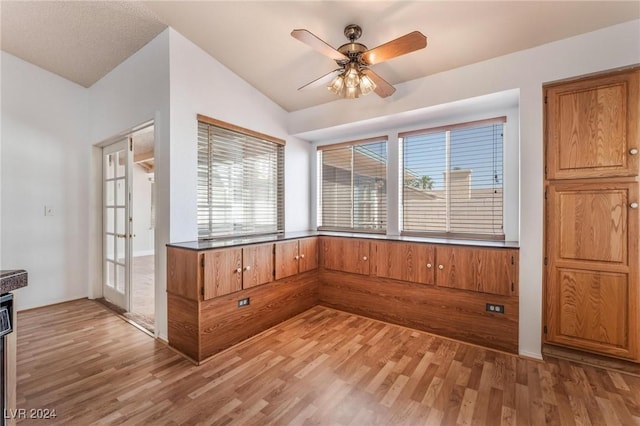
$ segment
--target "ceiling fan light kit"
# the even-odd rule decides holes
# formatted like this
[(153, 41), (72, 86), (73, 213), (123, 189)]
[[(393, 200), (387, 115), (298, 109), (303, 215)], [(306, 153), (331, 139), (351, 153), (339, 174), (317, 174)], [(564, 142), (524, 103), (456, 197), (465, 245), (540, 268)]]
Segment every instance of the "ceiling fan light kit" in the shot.
[(426, 47), (426, 37), (417, 30), (370, 50), (364, 45), (355, 41), (362, 35), (362, 30), (358, 25), (350, 24), (345, 27), (344, 34), (350, 41), (335, 49), (306, 29), (296, 29), (291, 32), (292, 36), (332, 59), (338, 64), (339, 68), (303, 86), (298, 90), (316, 87), (323, 85), (330, 81), (326, 87), (331, 92), (341, 97), (351, 99), (374, 92), (383, 98), (389, 96), (395, 92), (395, 88), (370, 69), (370, 65), (376, 64)]

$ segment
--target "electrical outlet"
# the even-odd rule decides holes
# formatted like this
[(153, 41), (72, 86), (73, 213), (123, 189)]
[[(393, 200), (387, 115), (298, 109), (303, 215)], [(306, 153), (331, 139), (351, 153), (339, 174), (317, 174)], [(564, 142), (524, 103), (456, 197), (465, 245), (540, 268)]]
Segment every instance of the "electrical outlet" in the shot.
[(45, 205), (44, 208), (44, 215), (47, 216), (53, 216), (55, 215), (55, 211), (54, 207), (49, 205)]
[(504, 305), (487, 303), (486, 306), (486, 311), (489, 312), (493, 313), (504, 314)]
[(238, 300), (237, 305), (238, 307), (242, 307), (247, 306), (250, 304), (250, 298), (246, 298)]

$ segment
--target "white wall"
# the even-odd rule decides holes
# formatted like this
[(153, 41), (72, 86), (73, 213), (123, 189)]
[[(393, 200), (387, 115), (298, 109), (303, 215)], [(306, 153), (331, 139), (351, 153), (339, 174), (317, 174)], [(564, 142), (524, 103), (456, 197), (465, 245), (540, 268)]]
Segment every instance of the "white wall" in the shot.
[[(87, 147), (106, 143), (115, 136), (127, 132), (141, 124), (153, 120), (155, 125), (154, 158), (157, 202), (156, 207), (155, 255), (156, 311), (156, 332), (166, 340), (167, 321), (166, 312), (166, 244), (169, 240), (170, 222), (169, 213), (170, 197), (169, 193), (170, 171), (169, 106), (169, 30), (165, 30), (154, 39), (96, 83), (89, 90), (89, 108), (90, 114)], [(101, 293), (102, 274), (101, 263), (102, 225), (101, 208), (102, 200), (100, 180), (95, 178), (101, 174), (101, 164), (99, 160), (92, 162), (93, 185), (91, 199), (91, 209), (90, 238), (91, 244), (90, 283), (90, 297), (99, 297)], [(100, 158), (97, 152), (99, 148), (93, 148), (94, 158)]]
[(520, 222), (520, 294), (519, 349), (521, 354), (539, 358), (541, 354), (543, 247), (543, 114), (542, 87), (543, 83), (640, 63), (640, 19), (593, 32), (398, 85), (391, 103), (371, 95), (353, 102), (335, 102), (291, 113), (289, 117), (289, 132), (300, 137), (320, 133), (326, 138), (335, 137), (349, 127), (364, 121), (363, 132), (367, 131), (367, 125), (397, 114), (404, 114), (427, 107), (435, 107), (466, 99), (514, 89), (519, 90), (520, 174)]
[(196, 215), (197, 201), (197, 114), (201, 114), (239, 126), (286, 140), (285, 155), (285, 231), (309, 230), (309, 162), (311, 146), (300, 139), (288, 137), (286, 126), (287, 112), (176, 31), (170, 29), (171, 59), (170, 63), (171, 88), (171, 242), (197, 240), (197, 219)]
[[(88, 266), (87, 246), (89, 239), (88, 231), (89, 179), (89, 151), (85, 145), (88, 126), (88, 100), (86, 89), (10, 55), (2, 51), (1, 78), (2, 94), (1, 167), (0, 179), (1, 205), (0, 239), (1, 248), (0, 269), (27, 269), (29, 276), (29, 285), (17, 292), (17, 309), (25, 309), (87, 296)], [(45, 205), (53, 207), (53, 216), (44, 216)]]

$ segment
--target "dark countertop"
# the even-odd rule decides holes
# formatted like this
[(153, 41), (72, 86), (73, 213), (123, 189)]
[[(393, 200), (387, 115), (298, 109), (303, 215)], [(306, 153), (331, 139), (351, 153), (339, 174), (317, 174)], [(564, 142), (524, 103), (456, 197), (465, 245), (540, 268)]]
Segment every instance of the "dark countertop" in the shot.
[(167, 247), (179, 248), (193, 250), (204, 250), (255, 244), (284, 241), (294, 239), (317, 236), (333, 236), (340, 237), (374, 239), (391, 241), (414, 242), (429, 243), (434, 244), (497, 248), (519, 248), (519, 243), (511, 241), (475, 240), (432, 238), (408, 236), (397, 236), (381, 234), (317, 231), (300, 231), (298, 232), (288, 232), (283, 234), (246, 237), (242, 238), (222, 239), (169, 243)]
[(8, 293), (8, 292), (24, 287), (28, 285), (28, 273), (24, 270), (0, 270), (0, 294)]

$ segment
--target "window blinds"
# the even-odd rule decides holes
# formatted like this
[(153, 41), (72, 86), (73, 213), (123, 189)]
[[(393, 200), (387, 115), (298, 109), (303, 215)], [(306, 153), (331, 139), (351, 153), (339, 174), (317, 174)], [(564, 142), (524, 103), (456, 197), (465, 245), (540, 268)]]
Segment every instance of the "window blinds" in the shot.
[(284, 225), (284, 145), (262, 138), (256, 133), (250, 134), (242, 133), (236, 126), (222, 127), (199, 120), (198, 127), (198, 193), (197, 218), (199, 239), (283, 232)]
[(420, 233), (459, 238), (504, 239), (503, 220), (503, 155), (504, 117), (448, 127), (400, 134), (403, 166), (402, 216), (404, 234)]
[(365, 140), (320, 147), (318, 152), (319, 162), (319, 200), (318, 217), (319, 229), (334, 230), (355, 230), (367, 232), (382, 232), (386, 229), (387, 217), (386, 175), (387, 169), (387, 138), (375, 138)]

